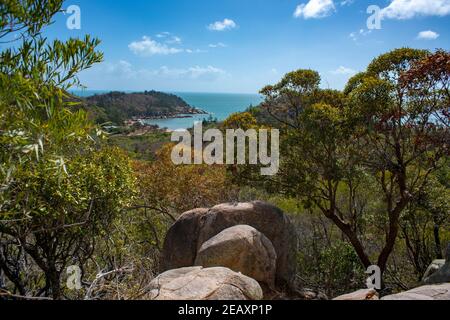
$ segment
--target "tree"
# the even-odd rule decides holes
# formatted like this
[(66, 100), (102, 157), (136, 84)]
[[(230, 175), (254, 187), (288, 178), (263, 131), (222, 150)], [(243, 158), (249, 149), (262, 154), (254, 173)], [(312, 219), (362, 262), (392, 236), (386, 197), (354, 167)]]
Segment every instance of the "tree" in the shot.
[[(358, 160), (355, 156), (351, 134), (346, 117), (345, 102), (343, 94), (337, 91), (329, 90), (323, 90), (319, 89), (320, 77), (316, 72), (309, 70), (299, 70), (287, 74), (278, 85), (265, 87), (262, 92), (267, 97), (263, 107), (276, 119), (281, 123), (283, 132), (282, 147), (282, 164), (280, 170), (279, 180), (275, 182), (285, 194), (303, 199), (305, 208), (313, 206), (319, 209), (323, 214), (337, 225), (350, 241), (364, 266), (369, 267), (371, 263), (359, 236), (362, 230), (361, 222), (361, 216), (364, 211), (364, 202), (358, 200), (358, 190), (361, 184), (362, 173), (358, 166)], [(348, 197), (348, 201), (343, 202), (342, 198)]]
[(102, 60), (102, 54), (95, 50), (100, 41), (86, 36), (84, 40), (70, 39), (65, 42), (56, 40), (50, 43), (41, 34), (42, 29), (50, 24), (54, 15), (60, 11), (63, 1), (53, 0), (5, 0), (0, 5), (0, 39), (12, 44), (0, 53), (0, 257), (0, 269), (9, 280), (6, 288), (23, 295), (48, 296), (58, 299), (62, 298), (61, 278), (68, 264), (78, 264), (82, 268), (84, 262), (91, 257), (96, 242), (123, 206), (127, 206), (133, 191), (133, 179), (128, 159), (119, 150), (102, 148), (103, 133), (89, 121), (84, 111), (72, 112), (64, 89), (78, 83), (77, 73)]
[[(377, 263), (382, 272), (386, 271), (388, 259), (398, 238), (401, 215), (407, 206), (426, 186), (428, 177), (440, 166), (445, 165), (448, 151), (448, 63), (445, 58), (433, 59), (425, 50), (399, 49), (381, 56), (370, 64), (367, 71), (352, 78), (343, 93), (319, 88), (320, 76), (312, 70), (300, 70), (287, 74), (277, 85), (265, 87), (262, 91), (266, 98), (263, 108), (278, 121), (284, 131), (282, 164), (277, 185), (283, 192), (303, 199), (306, 207), (315, 206), (338, 227), (351, 243), (363, 265), (368, 268), (372, 263), (372, 252), (368, 251), (365, 239), (365, 227), (373, 218), (368, 211), (376, 209), (368, 207), (366, 188), (377, 186), (372, 195), (371, 203), (377, 205), (379, 192), (383, 195), (382, 202), (385, 208), (376, 220), (380, 221), (386, 234), (385, 239), (377, 256)], [(426, 59), (433, 61), (434, 69), (441, 71), (422, 75)]]
[(347, 90), (356, 131), (363, 133), (358, 140), (359, 149), (364, 151), (364, 166), (375, 176), (383, 192), (387, 215), (385, 244), (378, 258), (378, 266), (385, 272), (389, 257), (394, 247), (399, 231), (399, 223), (403, 210), (426, 188), (429, 176), (440, 167), (446, 165), (449, 145), (448, 120), (448, 82), (450, 71), (447, 58), (437, 60), (437, 72), (421, 67), (434, 57), (424, 50), (398, 49), (376, 58), (368, 67), (367, 71), (353, 90)]
[(408, 206), (405, 211), (400, 222), (400, 238), (404, 241), (407, 255), (411, 265), (413, 266), (418, 281), (421, 280), (431, 261), (435, 259), (444, 259), (442, 241), (447, 238), (442, 231), (447, 230), (450, 223), (450, 189), (444, 183), (449, 179), (443, 175), (446, 170), (440, 170), (429, 176), (426, 187), (413, 200)]
[[(443, 250), (441, 242), (441, 229), (445, 230), (449, 223), (449, 201), (448, 166), (444, 166), (429, 177), (427, 184), (410, 205), (406, 221), (401, 225), (402, 233), (411, 261), (415, 268), (418, 277), (421, 278), (429, 263), (434, 258), (443, 259)], [(450, 98), (448, 87), (448, 81), (450, 66), (450, 54), (443, 50), (437, 50), (437, 52), (414, 64), (410, 70), (402, 75), (401, 82), (417, 99), (421, 98), (442, 101), (443, 105), (442, 111), (434, 115), (441, 123), (441, 127), (448, 127), (450, 118), (448, 109)], [(442, 98), (436, 99), (436, 94)], [(428, 105), (434, 105), (431, 100)], [(422, 225), (417, 221), (423, 220)]]
[(222, 124), (223, 128), (228, 129), (240, 129), (244, 130), (253, 129), (257, 128), (257, 122), (255, 118), (249, 113), (248, 112), (245, 112), (241, 113), (236, 113), (229, 116)]

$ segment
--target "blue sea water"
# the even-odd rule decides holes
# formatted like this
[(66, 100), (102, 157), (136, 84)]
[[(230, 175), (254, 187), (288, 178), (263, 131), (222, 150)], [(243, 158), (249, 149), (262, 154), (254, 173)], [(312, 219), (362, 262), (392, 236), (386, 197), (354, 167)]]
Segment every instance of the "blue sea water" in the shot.
[[(178, 118), (155, 120), (147, 120), (147, 124), (155, 124), (162, 128), (166, 128), (172, 130), (191, 128), (196, 121), (201, 121), (210, 117), (216, 118), (220, 121), (224, 120), (233, 113), (245, 111), (250, 105), (256, 106), (262, 102), (262, 97), (257, 94), (243, 94), (221, 93), (198, 93), (176, 92), (169, 92), (178, 96), (184, 100), (190, 105), (210, 113), (205, 115), (195, 115), (190, 118)], [(74, 91), (73, 94), (84, 97), (99, 94), (106, 93), (109, 91), (99, 91), (86, 90), (82, 91)]]

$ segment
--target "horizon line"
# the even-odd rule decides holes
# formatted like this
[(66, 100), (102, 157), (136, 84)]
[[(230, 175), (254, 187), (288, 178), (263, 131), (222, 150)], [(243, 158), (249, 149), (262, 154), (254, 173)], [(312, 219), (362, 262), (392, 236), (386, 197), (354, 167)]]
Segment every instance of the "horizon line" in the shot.
[(75, 89), (70, 89), (67, 91), (76, 91), (80, 92), (87, 91), (93, 91), (114, 92), (135, 93), (139, 93), (147, 91), (153, 91), (172, 94), (177, 93), (184, 93), (205, 94), (235, 94), (254, 95), (258, 95), (262, 96), (263, 95), (258, 92), (229, 92), (207, 91), (192, 91), (172, 90), (174, 91), (164, 90), (149, 89), (139, 90), (133, 90), (123, 89), (119, 90), (113, 89), (90, 89), (79, 88)]

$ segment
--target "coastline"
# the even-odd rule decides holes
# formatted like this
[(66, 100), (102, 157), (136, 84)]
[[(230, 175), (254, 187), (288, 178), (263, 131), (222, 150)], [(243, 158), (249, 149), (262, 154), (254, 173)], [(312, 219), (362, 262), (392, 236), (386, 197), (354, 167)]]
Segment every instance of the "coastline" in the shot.
[[(243, 111), (250, 106), (255, 106), (261, 103), (262, 99), (260, 95), (256, 94), (246, 94), (196, 93), (183, 93), (177, 92), (172, 94), (183, 100), (186, 104), (184, 108), (171, 109), (147, 110), (152, 112), (136, 112), (121, 120), (122, 125), (126, 127), (139, 126), (151, 126), (156, 125), (161, 128), (167, 128), (171, 130), (175, 130), (192, 127), (195, 121), (203, 121), (209, 117), (213, 117), (219, 121), (223, 121), (230, 115), (234, 113)], [(86, 91), (82, 93), (78, 92), (78, 97), (84, 96), (84, 100), (102, 93), (100, 92), (90, 91)], [(105, 95), (114, 92), (109, 90)]]
[(144, 121), (164, 120), (177, 119), (187, 119), (192, 118), (197, 115), (210, 115), (211, 113), (205, 111), (197, 108), (192, 108), (191, 112), (183, 113), (174, 113), (166, 114), (155, 116), (150, 116), (132, 117), (132, 118), (125, 121), (125, 125), (128, 126), (132, 126), (138, 123), (145, 126), (149, 124), (144, 123), (146, 122)]

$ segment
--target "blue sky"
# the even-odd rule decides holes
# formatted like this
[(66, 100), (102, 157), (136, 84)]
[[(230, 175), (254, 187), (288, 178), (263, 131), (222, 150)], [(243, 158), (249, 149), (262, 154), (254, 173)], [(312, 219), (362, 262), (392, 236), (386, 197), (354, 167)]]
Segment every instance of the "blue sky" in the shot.
[[(255, 93), (267, 84), (275, 83), (287, 72), (301, 68), (310, 68), (319, 71), (322, 76), (322, 86), (341, 89), (352, 74), (363, 70), (374, 57), (391, 49), (405, 46), (431, 49), (440, 48), (449, 49), (450, 13), (450, 0), (244, 0), (166, 0), (162, 1), (144, 0), (83, 0), (69, 1), (63, 6), (76, 5), (81, 8), (81, 30), (69, 30), (66, 26), (67, 15), (60, 14), (53, 25), (45, 33), (50, 37), (64, 38), (82, 36), (88, 33), (103, 40), (100, 48), (105, 54), (105, 62), (81, 74), (81, 81), (91, 90), (142, 90)], [(376, 5), (380, 7), (381, 26), (380, 30), (368, 30), (366, 22), (370, 15), (366, 12), (368, 5)]]

